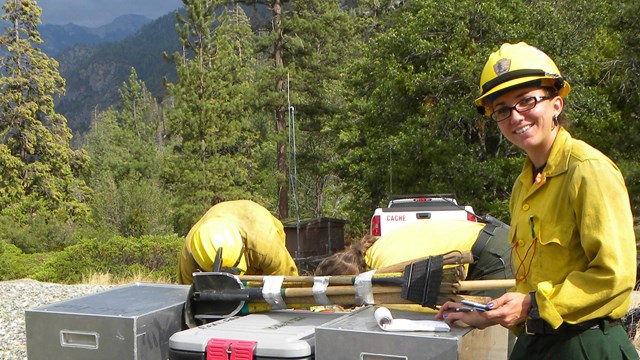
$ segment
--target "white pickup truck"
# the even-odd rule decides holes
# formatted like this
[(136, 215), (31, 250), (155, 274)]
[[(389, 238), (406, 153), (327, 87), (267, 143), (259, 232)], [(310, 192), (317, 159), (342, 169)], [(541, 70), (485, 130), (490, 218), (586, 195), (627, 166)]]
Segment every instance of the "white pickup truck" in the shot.
[(370, 231), (372, 236), (379, 237), (392, 230), (410, 222), (425, 220), (458, 219), (462, 220), (477, 221), (477, 218), (472, 207), (468, 205), (464, 206), (459, 205), (454, 194), (429, 194), (427, 195), (406, 195), (392, 196), (386, 208), (377, 208), (372, 217)]

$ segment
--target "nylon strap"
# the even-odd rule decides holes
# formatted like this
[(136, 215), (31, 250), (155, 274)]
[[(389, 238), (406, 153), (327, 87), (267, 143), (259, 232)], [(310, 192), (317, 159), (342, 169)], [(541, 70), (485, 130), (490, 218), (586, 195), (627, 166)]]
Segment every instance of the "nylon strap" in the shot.
[(482, 251), (486, 246), (494, 234), (494, 232), (497, 227), (496, 225), (491, 223), (487, 223), (482, 229), (478, 235), (477, 239), (473, 245), (471, 251), (475, 262), (477, 262)]
[(531, 76), (543, 76), (547, 75), (544, 70), (540, 69), (521, 69), (508, 72), (498, 76), (491, 80), (486, 82), (482, 87), (483, 94), (489, 91), (495, 87), (501, 84), (514, 79)]

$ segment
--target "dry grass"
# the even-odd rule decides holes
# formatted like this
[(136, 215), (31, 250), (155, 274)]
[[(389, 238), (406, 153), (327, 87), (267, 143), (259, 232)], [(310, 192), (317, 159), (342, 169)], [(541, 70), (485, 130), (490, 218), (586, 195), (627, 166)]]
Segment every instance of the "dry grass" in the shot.
[(108, 273), (97, 273), (91, 272), (91, 273), (83, 275), (82, 280), (82, 284), (99, 285), (122, 285), (139, 282), (156, 283), (160, 283), (167, 284), (171, 283), (170, 279), (157, 276), (153, 274), (139, 272), (127, 277), (115, 277)]
[[(635, 327), (635, 329), (628, 329), (627, 331), (631, 340), (635, 346), (636, 350), (640, 351), (640, 332), (637, 330), (640, 330), (639, 326), (640, 322), (636, 319), (632, 319), (629, 325)], [(627, 316), (633, 316), (634, 312), (631, 311), (640, 306), (640, 291), (633, 291), (631, 295), (631, 300), (629, 310)]]

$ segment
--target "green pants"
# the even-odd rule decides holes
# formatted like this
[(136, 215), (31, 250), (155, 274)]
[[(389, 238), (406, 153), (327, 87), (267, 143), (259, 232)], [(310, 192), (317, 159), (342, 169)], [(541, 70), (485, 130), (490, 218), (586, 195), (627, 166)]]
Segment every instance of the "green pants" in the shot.
[(570, 335), (528, 335), (523, 332), (519, 335), (509, 360), (580, 360), (584, 359), (601, 360), (616, 360), (639, 359), (638, 354), (622, 325), (617, 325), (604, 330), (598, 328), (587, 330), (581, 333)]

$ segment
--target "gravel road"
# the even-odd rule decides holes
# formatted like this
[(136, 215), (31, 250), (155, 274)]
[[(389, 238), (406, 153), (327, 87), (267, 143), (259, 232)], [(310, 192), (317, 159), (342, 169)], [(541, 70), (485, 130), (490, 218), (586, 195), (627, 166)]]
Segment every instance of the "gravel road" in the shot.
[(49, 283), (45, 283), (27, 279), (0, 282), (0, 360), (27, 360), (25, 325), (24, 314), (25, 310), (81, 296), (103, 291), (113, 287), (106, 285), (64, 285)]

